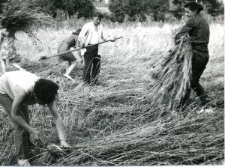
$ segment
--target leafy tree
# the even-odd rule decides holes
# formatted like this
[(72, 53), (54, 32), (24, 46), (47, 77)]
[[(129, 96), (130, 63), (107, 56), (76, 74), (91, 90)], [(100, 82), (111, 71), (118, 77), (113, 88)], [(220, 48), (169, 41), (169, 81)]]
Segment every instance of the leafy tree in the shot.
[[(111, 0), (109, 4), (109, 9), (112, 13), (114, 20), (119, 22), (123, 22), (125, 17), (128, 16), (128, 19), (132, 21), (137, 20), (137, 18), (142, 21), (146, 20), (145, 19), (145, 15), (152, 15), (154, 20), (158, 21), (159, 20), (163, 20), (164, 16), (165, 13), (170, 11), (171, 12), (173, 11), (174, 16), (178, 19), (181, 18), (182, 14), (182, 4), (183, 4), (188, 1), (197, 1), (195, 0)], [(215, 15), (219, 13), (223, 13), (224, 8), (223, 7), (223, 3), (218, 0), (197, 0), (201, 3), (206, 4), (211, 4), (211, 8), (208, 9), (209, 14)], [(172, 10), (170, 9), (175, 8)]]
[(59, 9), (64, 11), (68, 16), (69, 17), (77, 13), (78, 15), (78, 17), (83, 17), (87, 18), (91, 16), (95, 8), (92, 2), (92, 0), (36, 0), (39, 5), (44, 6), (46, 7), (48, 11), (49, 11), (54, 15), (56, 15), (56, 11)]
[(6, 1), (8, 0), (0, 0), (0, 14), (3, 13), (4, 3), (8, 2)]
[[(222, 1), (218, 0), (197, 0), (198, 3), (202, 3), (206, 8), (209, 14), (213, 15), (214, 16), (219, 14), (223, 14), (224, 12), (224, 3), (223, 5)], [(178, 4), (182, 4), (193, 1), (194, 2), (196, 2), (196, 0), (168, 0), (173, 2), (172, 3), (172, 4), (176, 5)], [(178, 9), (178, 11), (180, 10), (182, 9)]]
[(126, 7), (124, 2), (119, 0), (111, 0), (110, 4), (109, 5), (109, 10), (112, 12), (113, 18), (114, 19), (119, 22), (123, 22), (126, 14)]
[(91, 17), (95, 9), (93, 4), (91, 0), (63, 0), (65, 5), (65, 10), (68, 11), (69, 16), (71, 16), (75, 14), (76, 13), (78, 13), (78, 19), (79, 17), (83, 17), (87, 18)]
[[(63, 10), (68, 16), (69, 17), (77, 13), (78, 15), (78, 17), (83, 17), (87, 18), (92, 16), (94, 10), (95, 10), (92, 0), (29, 0), (24, 0), (23, 2), (28, 1), (34, 3), (37, 7), (41, 7), (42, 11), (46, 12), (53, 16), (54, 17), (56, 16), (57, 12), (58, 9)], [(4, 1), (5, 2), (9, 1), (11, 0), (0, 0), (0, 13), (3, 7), (2, 5)], [(22, 2), (21, 0), (17, 0), (15, 1), (20, 1)]]
[(145, 4), (143, 0), (122, 0), (124, 1), (118, 0), (111, 0), (109, 4), (109, 9), (112, 13), (115, 20), (119, 22), (123, 22), (125, 18), (125, 16), (128, 16), (128, 19), (132, 21), (134, 21), (138, 19), (141, 21), (143, 21), (146, 19), (145, 14), (146, 9)]
[(145, 0), (145, 5), (147, 9), (146, 12), (148, 15), (152, 15), (153, 16), (153, 20), (156, 21), (164, 21), (164, 17), (165, 13), (169, 10), (169, 1), (167, 0), (150, 0), (152, 1)]

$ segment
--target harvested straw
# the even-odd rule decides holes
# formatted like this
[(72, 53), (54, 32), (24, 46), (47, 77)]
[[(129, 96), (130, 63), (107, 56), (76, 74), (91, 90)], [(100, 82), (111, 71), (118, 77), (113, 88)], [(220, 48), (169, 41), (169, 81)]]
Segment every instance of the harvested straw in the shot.
[(179, 43), (172, 52), (170, 52), (168, 56), (167, 56), (162, 64), (162, 70), (158, 72), (156, 76), (157, 80), (153, 87), (151, 88), (149, 93), (151, 93), (147, 95), (147, 100), (151, 102), (150, 106), (154, 108), (154, 106), (161, 106), (159, 105), (165, 106), (170, 110), (176, 110), (182, 103), (184, 99), (187, 92), (191, 87), (190, 83), (192, 71), (192, 50), (190, 42), (188, 36), (184, 36), (180, 41)]
[[(211, 133), (213, 133), (215, 127), (220, 127), (223, 125), (223, 121), (221, 120), (222, 112), (214, 116), (208, 115), (205, 116), (201, 115), (189, 116), (185, 119), (181, 118), (180, 119), (176, 118), (168, 117), (170, 119), (159, 119), (153, 122), (151, 122), (141, 127), (137, 127), (129, 131), (119, 131), (110, 135), (90, 140), (86, 140), (85, 142), (77, 144), (66, 156), (60, 157), (54, 160), (50, 158), (46, 160), (46, 154), (43, 155), (35, 160), (34, 164), (43, 165), (47, 164), (56, 165), (172, 165), (212, 164), (216, 162), (220, 164), (224, 156), (222, 151), (219, 149), (223, 147), (223, 134), (222, 129), (213, 136), (213, 141)], [(210, 125), (206, 129), (206, 125)]]
[(41, 11), (40, 7), (34, 5), (34, 4), (27, 2), (18, 2), (16, 3), (12, 1), (11, 1), (7, 4), (8, 7), (9, 8), (5, 10), (3, 14), (2, 21), (2, 27), (14, 32), (21, 31), (23, 31), (28, 33), (32, 32), (30, 30), (31, 26), (38, 23), (42, 23), (49, 24), (50, 19), (51, 17)]

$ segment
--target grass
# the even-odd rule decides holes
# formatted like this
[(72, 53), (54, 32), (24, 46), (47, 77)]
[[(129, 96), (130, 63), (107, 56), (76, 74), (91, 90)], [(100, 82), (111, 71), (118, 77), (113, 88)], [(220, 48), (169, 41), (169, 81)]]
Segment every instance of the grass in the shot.
[[(74, 147), (64, 158), (52, 159), (44, 155), (44, 151), (32, 161), (34, 165), (159, 165), (222, 165), (224, 158), (224, 117), (223, 113), (224, 107), (224, 48), (224, 25), (217, 23), (211, 23), (210, 28), (211, 32), (209, 48), (210, 54), (210, 60), (200, 81), (211, 97), (211, 104), (214, 108), (214, 113), (200, 113), (199, 100), (193, 93), (188, 104), (183, 111), (167, 111), (165, 106), (151, 107), (149, 102), (143, 102), (144, 98), (149, 95), (155, 83), (155, 75), (160, 69), (160, 64), (173, 46), (173, 37), (180, 25), (164, 24), (151, 25), (139, 24), (128, 25), (128, 24), (121, 25), (107, 24), (108, 32), (116, 36), (123, 35), (123, 38), (113, 43), (102, 44), (99, 51), (102, 56), (102, 63), (101, 72), (99, 77), (100, 85), (89, 88), (82, 85), (82, 64), (73, 73), (74, 83), (63, 77), (61, 73), (65, 67), (65, 64), (57, 64), (57, 59), (50, 59), (43, 62), (37, 61), (41, 56), (55, 54), (60, 42), (75, 29), (69, 28), (44, 28), (36, 29), (34, 33), (42, 43), (32, 40), (23, 33), (18, 33), (16, 45), (18, 52), (25, 59), (21, 64), (25, 69), (38, 75), (52, 80), (58, 83), (60, 87), (57, 105), (66, 127), (69, 143)], [(31, 125), (37, 128), (41, 133), (44, 141), (50, 143), (58, 143), (57, 133), (47, 108), (36, 106), (30, 107), (31, 119)], [(0, 112), (1, 125), (0, 140), (0, 159), (11, 159), (6, 157), (13, 154), (13, 149), (10, 145), (12, 140), (11, 128), (8, 119), (4, 112)], [(2, 161), (2, 165), (6, 165), (7, 161)], [(91, 92), (93, 98), (89, 98)]]

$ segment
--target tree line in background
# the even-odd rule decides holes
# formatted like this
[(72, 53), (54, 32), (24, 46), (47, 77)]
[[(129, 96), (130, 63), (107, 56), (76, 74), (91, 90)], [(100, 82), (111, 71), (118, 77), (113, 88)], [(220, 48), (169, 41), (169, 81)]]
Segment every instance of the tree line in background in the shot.
[[(184, 12), (182, 6), (185, 3), (192, 1), (196, 2), (196, 0), (122, 0), (124, 1), (118, 0), (111, 0), (109, 5), (109, 9), (112, 13), (112, 18), (116, 20), (116, 21), (123, 22), (126, 17), (128, 17), (128, 20), (131, 21), (139, 20), (140, 21), (145, 21), (147, 15), (151, 15), (154, 21), (164, 21), (166, 15), (171, 15), (177, 19), (181, 19), (183, 12)], [(209, 14), (213, 16), (224, 14), (224, 5), (222, 1), (223, 0), (198, 0), (198, 2), (202, 4), (205, 8), (205, 11)]]
[[(130, 21), (146, 21), (146, 16), (151, 15), (153, 20), (157, 21), (164, 20), (166, 14), (168, 13), (172, 14), (175, 18), (180, 19), (183, 12), (181, 7), (184, 2), (191, 1), (196, 1), (194, 0), (110, 0), (108, 7), (111, 15), (103, 13), (104, 14), (113, 21), (123, 22), (126, 18)], [(90, 18), (95, 10), (96, 11), (95, 5), (97, 0), (0, 0), (0, 12), (1, 16), (7, 9), (11, 4), (19, 4), (28, 3), (33, 5), (33, 7), (38, 7), (44, 12), (50, 15), (55, 19), (60, 11), (64, 12), (68, 16), (64, 19), (67, 19), (74, 15), (75, 15), (79, 18), (83, 17), (86, 18)], [(204, 5), (207, 10), (207, 12), (213, 16), (219, 15), (224, 13), (224, 5), (222, 0), (199, 0)]]

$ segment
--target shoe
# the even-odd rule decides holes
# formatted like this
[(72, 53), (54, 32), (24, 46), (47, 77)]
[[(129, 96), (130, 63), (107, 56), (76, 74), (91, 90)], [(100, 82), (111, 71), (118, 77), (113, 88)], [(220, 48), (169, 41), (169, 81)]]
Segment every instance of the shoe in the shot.
[(210, 114), (214, 112), (213, 108), (211, 107), (206, 107), (208, 108), (203, 108), (199, 111), (198, 112), (199, 114), (204, 113), (209, 113)]
[(208, 107), (210, 108), (205, 108), (205, 113), (213, 113), (214, 111), (212, 107)]
[(64, 74), (62, 75), (69, 79), (73, 81), (74, 81), (76, 80), (72, 79), (72, 77), (66, 74)]
[(21, 166), (31, 166), (28, 160), (26, 159), (18, 159), (17, 162), (18, 165)]

